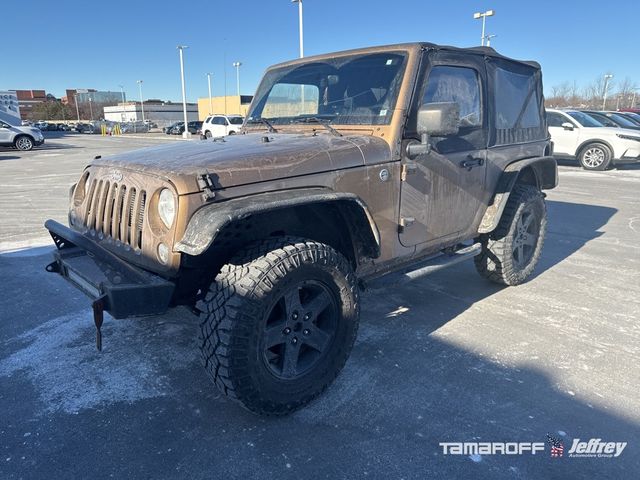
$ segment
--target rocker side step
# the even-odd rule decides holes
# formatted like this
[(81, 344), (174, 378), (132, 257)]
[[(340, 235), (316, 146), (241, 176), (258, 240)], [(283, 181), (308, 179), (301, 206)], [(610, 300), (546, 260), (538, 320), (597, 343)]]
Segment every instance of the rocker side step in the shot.
[(393, 286), (401, 285), (414, 280), (474, 257), (481, 252), (481, 243), (474, 243), (472, 245), (459, 249), (452, 253), (441, 253), (427, 259), (423, 260), (412, 266), (398, 271), (392, 272), (376, 279), (366, 282), (366, 289), (375, 289), (386, 288)]

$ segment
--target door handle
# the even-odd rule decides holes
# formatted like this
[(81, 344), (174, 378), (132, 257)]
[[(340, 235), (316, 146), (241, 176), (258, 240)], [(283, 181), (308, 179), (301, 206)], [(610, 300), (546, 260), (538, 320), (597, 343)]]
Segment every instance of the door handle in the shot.
[(482, 158), (472, 157), (474, 156), (470, 155), (466, 159), (460, 162), (460, 167), (463, 168), (467, 169), (469, 171), (473, 168), (477, 166), (481, 166), (484, 165), (484, 159)]

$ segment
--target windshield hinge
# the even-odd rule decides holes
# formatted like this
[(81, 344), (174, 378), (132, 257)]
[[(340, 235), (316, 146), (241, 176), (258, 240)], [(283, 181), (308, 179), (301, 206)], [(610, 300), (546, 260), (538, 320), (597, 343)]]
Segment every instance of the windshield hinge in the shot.
[(215, 197), (215, 185), (212, 178), (210, 173), (206, 173), (197, 175), (197, 180), (198, 186), (203, 193), (202, 196), (203, 200), (206, 201), (213, 200)]

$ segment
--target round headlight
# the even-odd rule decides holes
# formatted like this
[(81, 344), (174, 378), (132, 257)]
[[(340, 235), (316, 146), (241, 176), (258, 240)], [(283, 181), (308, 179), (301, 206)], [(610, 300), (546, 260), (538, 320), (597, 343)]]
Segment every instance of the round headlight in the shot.
[(174, 221), (176, 212), (176, 204), (174, 196), (169, 189), (163, 189), (160, 193), (158, 203), (158, 213), (162, 221), (168, 229), (171, 227)]

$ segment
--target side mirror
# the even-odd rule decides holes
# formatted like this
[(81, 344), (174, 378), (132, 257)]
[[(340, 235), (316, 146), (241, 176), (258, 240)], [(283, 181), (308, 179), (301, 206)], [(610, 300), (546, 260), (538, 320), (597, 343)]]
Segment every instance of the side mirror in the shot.
[(438, 103), (430, 103), (422, 105), (418, 111), (417, 126), (417, 131), (420, 135), (443, 136), (454, 135), (458, 133), (460, 119), (459, 106), (456, 102), (440, 102)]
[(438, 102), (425, 104), (420, 107), (417, 116), (417, 131), (421, 137), (420, 143), (416, 142), (410, 143), (407, 147), (407, 153), (410, 158), (429, 153), (430, 149), (429, 140), (429, 136), (446, 136), (458, 134), (460, 120), (459, 105), (454, 102)]
[(566, 130), (573, 131), (575, 127), (574, 126), (571, 122), (565, 122), (561, 125), (564, 130)]

